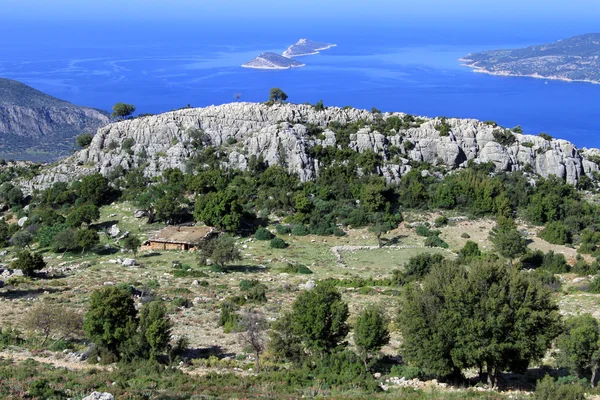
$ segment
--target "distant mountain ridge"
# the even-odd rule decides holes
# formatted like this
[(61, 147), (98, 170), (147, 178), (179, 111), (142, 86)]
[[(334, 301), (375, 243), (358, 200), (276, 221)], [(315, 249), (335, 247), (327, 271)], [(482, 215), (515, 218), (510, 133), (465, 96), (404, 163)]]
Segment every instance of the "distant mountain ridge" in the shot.
[(45, 161), (55, 160), (70, 153), (74, 147), (74, 137), (84, 132), (94, 133), (99, 127), (109, 124), (110, 120), (107, 112), (87, 107), (78, 106), (63, 100), (53, 97), (20, 82), (8, 79), (0, 78), (0, 158)]
[(539, 78), (600, 83), (600, 33), (590, 33), (551, 43), (510, 50), (495, 50), (469, 54), (461, 59), (468, 67), (476, 69), (475, 71), (494, 75), (515, 76), (526, 76)]

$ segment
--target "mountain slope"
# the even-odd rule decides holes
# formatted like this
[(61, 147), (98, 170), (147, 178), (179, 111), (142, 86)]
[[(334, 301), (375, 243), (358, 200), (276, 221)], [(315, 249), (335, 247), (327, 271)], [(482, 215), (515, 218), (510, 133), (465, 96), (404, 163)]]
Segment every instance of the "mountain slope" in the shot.
[(22, 83), (12, 80), (0, 78), (0, 158), (23, 159), (41, 161), (53, 160), (70, 153), (74, 147), (74, 136), (84, 132), (93, 132), (110, 121), (107, 113), (91, 108), (78, 106), (43, 93)]
[(538, 45), (520, 49), (506, 50), (496, 50), (469, 54), (462, 59), (468, 67), (474, 68), (478, 72), (500, 75), (528, 76), (555, 79), (600, 83), (600, 33), (582, 35), (548, 44)]
[(263, 158), (267, 165), (282, 165), (305, 181), (315, 179), (321, 166), (327, 163), (329, 151), (348, 151), (352, 154), (374, 152), (380, 159), (376, 170), (389, 181), (395, 181), (412, 169), (413, 162), (423, 162), (449, 169), (463, 168), (470, 162), (492, 162), (499, 171), (527, 171), (544, 176), (557, 175), (573, 185), (583, 176), (594, 177), (599, 170), (600, 150), (579, 150), (570, 142), (517, 133), (472, 119), (441, 119), (417, 118), (401, 113), (374, 114), (365, 110), (331, 107), (319, 112), (311, 105), (277, 104), (270, 106), (259, 103), (233, 103), (205, 108), (177, 110), (173, 112), (118, 122), (99, 129), (90, 146), (55, 165), (49, 166), (38, 176), (22, 184), (28, 189), (45, 188), (57, 181), (71, 181), (81, 176), (98, 172), (109, 175), (143, 166), (146, 176), (157, 176), (168, 168), (179, 168), (185, 172), (190, 162), (202, 162), (200, 157), (208, 147), (215, 148), (224, 168), (246, 169), (254, 156)]

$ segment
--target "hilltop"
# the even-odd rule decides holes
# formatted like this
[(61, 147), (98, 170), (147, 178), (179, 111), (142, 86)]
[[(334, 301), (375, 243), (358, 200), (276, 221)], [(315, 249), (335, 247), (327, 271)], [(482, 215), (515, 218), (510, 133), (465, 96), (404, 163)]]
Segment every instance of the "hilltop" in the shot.
[[(267, 165), (283, 165), (303, 181), (314, 180), (327, 161), (324, 152), (336, 149), (354, 154), (372, 153), (378, 158), (377, 172), (389, 182), (396, 182), (413, 168), (414, 163), (425, 163), (449, 170), (464, 168), (472, 162), (481, 163), (492, 162), (498, 171), (526, 171), (546, 177), (554, 174), (569, 183), (576, 185), (583, 176), (591, 178), (598, 170), (599, 150), (581, 150), (568, 141), (543, 136), (522, 134), (519, 128), (509, 129), (499, 127), (494, 123), (475, 120), (417, 117), (402, 113), (378, 113), (351, 108), (327, 107), (319, 111), (313, 105), (245, 103), (241, 102), (203, 108), (187, 109), (122, 121), (100, 128), (89, 147), (46, 169), (39, 176), (25, 183), (30, 187), (44, 188), (56, 181), (71, 181), (80, 176), (99, 172), (106, 176), (119, 171), (143, 167), (146, 176), (157, 176), (170, 167), (185, 170), (193, 159), (201, 156), (207, 147), (219, 151), (222, 167), (245, 170), (252, 157), (262, 157)], [(204, 145), (198, 146), (200, 136)]]
[(297, 67), (303, 67), (305, 64), (289, 58), (270, 52), (265, 52), (260, 55), (252, 60), (242, 65), (242, 67), (248, 68), (259, 69), (287, 69)]
[(74, 105), (66, 101), (53, 97), (17, 81), (0, 78), (0, 148), (0, 158), (26, 159), (40, 161), (54, 160), (62, 156), (69, 154), (74, 147), (74, 137), (84, 132), (92, 132), (110, 121), (107, 113), (96, 109)]
[(600, 83), (600, 33), (591, 33), (551, 43), (510, 50), (495, 50), (469, 54), (461, 59), (467, 66), (475, 69), (475, 71), (494, 75), (515, 76), (526, 76), (539, 78)]

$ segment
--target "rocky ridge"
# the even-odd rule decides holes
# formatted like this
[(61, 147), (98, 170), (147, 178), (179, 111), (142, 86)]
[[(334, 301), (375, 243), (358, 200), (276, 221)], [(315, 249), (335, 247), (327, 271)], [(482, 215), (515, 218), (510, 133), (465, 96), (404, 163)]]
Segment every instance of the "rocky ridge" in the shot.
[[(371, 126), (378, 118), (405, 117), (402, 113), (373, 113), (366, 110), (330, 107), (318, 112), (312, 105), (245, 103), (233, 103), (219, 106), (181, 110), (114, 123), (99, 129), (89, 147), (45, 169), (35, 178), (22, 183), (26, 191), (45, 188), (59, 181), (71, 181), (81, 176), (98, 172), (106, 175), (143, 166), (146, 176), (157, 176), (168, 168), (178, 168), (185, 171), (187, 162), (202, 149), (193, 139), (193, 133), (204, 132), (205, 146), (215, 146), (223, 150), (226, 156), (222, 163), (224, 168), (246, 169), (251, 156), (262, 156), (268, 165), (284, 165), (304, 181), (315, 179), (321, 164), (311, 156), (310, 149), (315, 146), (340, 146), (331, 125), (335, 120), (343, 124), (363, 120), (367, 125), (350, 136), (348, 147), (357, 152), (373, 151), (381, 155), (384, 161), (378, 172), (390, 182), (396, 181), (410, 170), (412, 161), (425, 162), (450, 169), (464, 168), (471, 159), (478, 163), (493, 162), (498, 170), (509, 171), (525, 170), (545, 177), (555, 175), (575, 185), (583, 175), (592, 178), (599, 170), (595, 161), (600, 160), (600, 149), (578, 149), (570, 142), (558, 139), (548, 140), (539, 136), (514, 133), (515, 142), (509, 146), (503, 146), (494, 139), (495, 127), (473, 119), (448, 119), (444, 122), (450, 127), (447, 136), (441, 136), (439, 129), (442, 119), (422, 118), (418, 126), (387, 132), (380, 132)], [(310, 133), (308, 127), (319, 126), (323, 131), (316, 135)], [(132, 146), (122, 146), (126, 139)]]

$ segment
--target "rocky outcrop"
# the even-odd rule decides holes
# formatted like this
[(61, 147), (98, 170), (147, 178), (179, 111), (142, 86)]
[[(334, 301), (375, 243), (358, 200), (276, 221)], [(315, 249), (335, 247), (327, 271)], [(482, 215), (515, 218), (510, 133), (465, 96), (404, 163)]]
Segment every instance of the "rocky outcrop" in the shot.
[[(442, 137), (438, 128), (442, 120), (423, 118), (406, 129), (382, 131), (383, 122), (392, 117), (406, 117), (401, 113), (375, 114), (365, 110), (332, 107), (319, 111), (310, 105), (279, 104), (233, 103), (220, 106), (183, 110), (118, 122), (99, 129), (90, 146), (46, 170), (34, 179), (24, 183), (29, 189), (46, 187), (57, 181), (70, 181), (80, 176), (97, 172), (105, 175), (145, 165), (145, 175), (157, 176), (168, 168), (178, 168), (185, 171), (189, 161), (207, 146), (215, 146), (223, 156), (221, 161), (224, 168), (246, 169), (252, 156), (262, 156), (267, 165), (283, 165), (305, 181), (315, 179), (321, 163), (313, 158), (311, 150), (316, 147), (343, 146), (360, 153), (372, 151), (381, 155), (384, 160), (379, 172), (390, 181), (395, 181), (411, 169), (411, 164), (415, 161), (444, 166), (450, 169), (465, 167), (470, 160), (477, 162), (492, 162), (498, 170), (507, 171), (525, 170), (545, 177), (555, 175), (574, 185), (584, 175), (591, 176), (598, 172), (599, 150), (579, 150), (572, 144), (564, 140), (547, 140), (541, 137), (514, 133), (515, 142), (509, 146), (503, 146), (494, 139), (494, 127), (473, 119), (448, 119), (449, 133)], [(339, 130), (339, 124), (348, 124), (361, 120), (362, 128), (349, 135), (349, 142), (339, 143), (334, 130)]]

